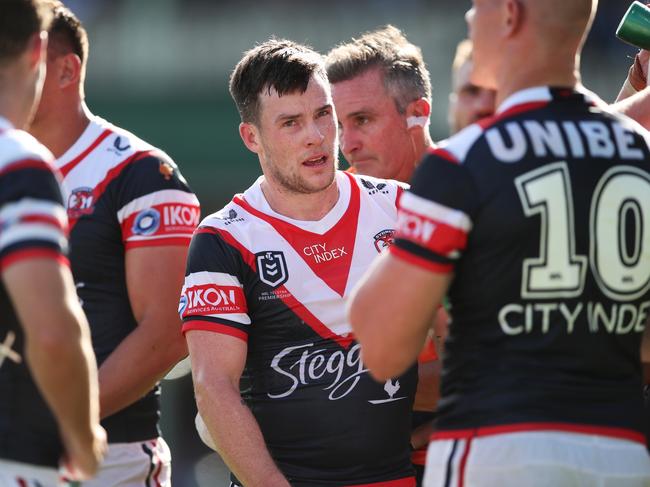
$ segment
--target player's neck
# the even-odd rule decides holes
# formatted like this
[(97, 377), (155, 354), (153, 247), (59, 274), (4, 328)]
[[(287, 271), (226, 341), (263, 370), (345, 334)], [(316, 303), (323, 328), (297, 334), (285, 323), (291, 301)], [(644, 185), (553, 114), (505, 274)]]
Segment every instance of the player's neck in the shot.
[(339, 195), (339, 190), (336, 176), (333, 183), (323, 190), (316, 193), (300, 193), (286, 190), (276, 183), (270, 182), (266, 177), (261, 184), (261, 188), (265, 198), (272, 210), (279, 214), (295, 220), (308, 221), (317, 221), (322, 219), (336, 205)]
[(24, 129), (30, 115), (30, 111), (26, 101), (26, 97), (22, 93), (26, 89), (22, 86), (16, 86), (4, 80), (0, 92), (0, 116), (6, 119), (17, 129)]
[(549, 62), (539, 62), (527, 64), (528, 68), (524, 70), (521, 69), (521, 63), (518, 64), (519, 68), (512, 65), (503, 67), (500, 71), (500, 75), (497, 81), (497, 89), (496, 106), (499, 107), (508, 97), (517, 92), (525, 89), (540, 86), (569, 87), (574, 87), (580, 83), (580, 76), (575, 61), (566, 55), (564, 61), (559, 59), (549, 60)]
[(83, 101), (75, 103), (63, 103), (59, 106), (40, 116), (33, 123), (29, 130), (33, 135), (51, 151), (56, 158), (61, 157), (81, 136), (90, 122), (92, 115)]

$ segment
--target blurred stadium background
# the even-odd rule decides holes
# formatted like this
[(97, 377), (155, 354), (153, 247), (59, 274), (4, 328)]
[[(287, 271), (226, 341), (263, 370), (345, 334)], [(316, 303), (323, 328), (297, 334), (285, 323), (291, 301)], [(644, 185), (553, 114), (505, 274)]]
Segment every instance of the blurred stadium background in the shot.
[[(273, 35), (306, 43), (323, 52), (361, 32), (391, 23), (403, 30), (411, 41), (422, 48), (431, 76), (433, 87), (432, 134), (435, 141), (447, 136), (446, 110), (450, 83), (450, 69), (456, 43), (467, 35), (463, 14), (471, 3), (467, 0), (332, 0), (324, 3), (313, 0), (240, 0), (236, 2), (221, 0), (63, 0), (80, 17), (88, 29), (91, 45), (86, 91), (88, 104), (93, 112), (131, 131), (168, 152), (176, 161), (201, 201), (204, 215), (214, 212), (235, 193), (244, 190), (260, 173), (255, 156), (246, 151), (238, 136), (238, 115), (228, 93), (227, 80), (230, 72), (245, 50)], [(174, 485), (178, 487), (209, 487), (227, 485), (225, 469), (217, 456), (201, 444), (194, 430), (193, 419), (196, 410), (189, 375), (163, 384), (163, 432), (172, 450)], [(589, 38), (583, 61), (584, 84), (609, 102), (615, 98), (635, 51), (614, 38), (615, 29), (631, 0), (601, 0), (594, 28)]]

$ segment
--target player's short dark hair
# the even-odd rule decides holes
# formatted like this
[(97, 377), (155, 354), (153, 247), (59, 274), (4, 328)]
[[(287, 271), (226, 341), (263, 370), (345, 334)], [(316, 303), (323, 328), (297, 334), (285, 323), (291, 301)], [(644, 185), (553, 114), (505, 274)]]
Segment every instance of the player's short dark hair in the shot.
[(431, 102), (431, 87), (430, 76), (423, 59), (421, 49), (408, 41), (402, 32), (391, 24), (380, 29), (363, 34), (359, 39), (354, 38), (349, 42), (341, 44), (330, 51), (326, 57), (326, 67), (329, 79), (332, 84), (353, 79), (371, 69), (380, 69), (383, 74), (384, 85), (387, 91), (393, 98), (400, 113), (404, 113), (408, 104), (420, 98), (424, 98)]
[(255, 123), (259, 121), (260, 100), (259, 96), (264, 90), (269, 94), (274, 89), (280, 96), (298, 92), (302, 94), (306, 91), (311, 77), (317, 75), (327, 80), (323, 57), (311, 48), (288, 40), (271, 39), (246, 52), (235, 68), (230, 78), (229, 88), (243, 122)]
[(87, 32), (80, 21), (75, 14), (58, 0), (50, 0), (52, 5), (53, 17), (52, 23), (49, 30), (49, 44), (51, 52), (58, 54), (67, 54), (71, 52), (77, 55), (84, 66), (88, 57), (89, 45)]
[(51, 14), (47, 0), (0, 0), (0, 63), (12, 60), (20, 55), (27, 47), (29, 40), (35, 34), (48, 29), (51, 19)]

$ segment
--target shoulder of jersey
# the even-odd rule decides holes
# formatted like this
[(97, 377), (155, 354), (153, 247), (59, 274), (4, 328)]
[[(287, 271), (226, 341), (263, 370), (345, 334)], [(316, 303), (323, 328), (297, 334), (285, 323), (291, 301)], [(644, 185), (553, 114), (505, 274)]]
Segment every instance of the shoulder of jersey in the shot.
[(231, 201), (221, 209), (205, 217), (198, 226), (201, 227), (208, 227), (225, 230), (230, 226), (234, 224), (244, 222), (244, 210), (233, 201)]
[(109, 136), (107, 141), (109, 149), (114, 149), (117, 156), (124, 154), (140, 153), (145, 152), (153, 152), (155, 156), (160, 157), (175, 166), (171, 158), (165, 152), (140, 138), (127, 130), (117, 126), (99, 117), (95, 117), (94, 121), (103, 128), (112, 132)]
[(15, 129), (11, 129), (4, 132), (0, 133), (0, 171), (11, 164), (22, 161), (35, 160), (45, 161), (52, 168), (53, 156), (49, 150), (28, 133), (24, 131)]
[(473, 146), (485, 132), (484, 124), (475, 123), (463, 129), (449, 138), (439, 142), (437, 147), (428, 150), (428, 154), (436, 156), (455, 164), (463, 164), (470, 150)]
[(394, 198), (395, 195), (398, 191), (409, 188), (409, 184), (394, 180), (377, 178), (365, 175), (353, 174), (348, 173), (363, 192), (364, 190), (372, 195), (388, 195)]

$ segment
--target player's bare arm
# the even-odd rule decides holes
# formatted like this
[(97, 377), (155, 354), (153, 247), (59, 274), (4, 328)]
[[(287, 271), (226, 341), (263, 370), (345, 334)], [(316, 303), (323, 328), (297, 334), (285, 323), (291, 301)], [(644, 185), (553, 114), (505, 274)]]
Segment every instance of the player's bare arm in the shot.
[[(438, 307), (446, 293), (451, 277), (445, 274), (437, 274), (395, 257), (387, 253), (376, 260), (369, 272), (354, 290), (349, 304), (348, 313), (351, 325), (362, 346), (363, 358), (371, 373), (378, 380), (386, 380), (402, 373), (413, 364), (422, 347), (431, 323)], [(398, 275), (410, 286), (393, 286), (392, 277)], [(390, 296), (390, 299), (378, 298)]]
[(248, 487), (288, 487), (289, 483), (275, 465), (266, 447), (261, 431), (249, 408), (242, 402), (239, 390), (239, 380), (244, 369), (247, 352), (247, 344), (243, 340), (227, 335), (197, 330), (189, 330), (186, 336), (192, 364), (192, 370), (197, 406), (220, 455), (242, 484)]
[(127, 288), (132, 309), (138, 325), (135, 329), (113, 352), (101, 366), (99, 372), (101, 416), (106, 417), (126, 407), (142, 397), (182, 358), (187, 354), (186, 346), (180, 331), (181, 327), (176, 304), (183, 280), (187, 248), (183, 246), (137, 247), (126, 251), (125, 260)]
[(49, 258), (19, 260), (2, 271), (3, 280), (26, 334), (26, 358), (36, 382), (58, 421), (70, 469), (78, 478), (88, 478), (94, 475), (102, 458), (106, 445), (106, 434), (99, 424), (97, 372), (87, 321), (77, 299), (72, 278), (69, 269), (57, 261)]

